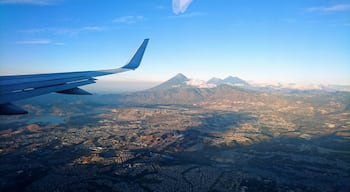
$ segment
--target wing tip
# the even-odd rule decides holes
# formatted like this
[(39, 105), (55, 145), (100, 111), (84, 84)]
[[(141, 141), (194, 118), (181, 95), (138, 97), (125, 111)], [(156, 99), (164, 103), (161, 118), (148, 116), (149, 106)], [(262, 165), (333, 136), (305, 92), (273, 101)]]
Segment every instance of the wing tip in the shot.
[(148, 43), (149, 42), (149, 38), (145, 38), (142, 43), (137, 50), (133, 56), (128, 63), (124, 66), (121, 68), (127, 69), (134, 70), (139, 67), (139, 66), (141, 62), (145, 51)]

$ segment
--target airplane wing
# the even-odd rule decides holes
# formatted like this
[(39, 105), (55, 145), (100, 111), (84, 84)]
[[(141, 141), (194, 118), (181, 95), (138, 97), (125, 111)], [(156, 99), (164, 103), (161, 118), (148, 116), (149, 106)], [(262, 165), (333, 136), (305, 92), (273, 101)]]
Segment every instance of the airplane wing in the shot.
[(140, 64), (144, 53), (148, 43), (149, 39), (145, 39), (127, 64), (120, 68), (106, 70), (90, 71), (69, 72), (63, 73), (36, 74), (30, 75), (1, 76), (0, 77), (0, 115), (9, 115), (24, 114), (29, 113), (11, 102), (54, 92), (64, 94), (87, 95), (91, 94), (77, 87), (94, 83), (98, 79), (92, 78), (94, 77), (107, 75), (124, 72), (131, 70), (135, 70)]

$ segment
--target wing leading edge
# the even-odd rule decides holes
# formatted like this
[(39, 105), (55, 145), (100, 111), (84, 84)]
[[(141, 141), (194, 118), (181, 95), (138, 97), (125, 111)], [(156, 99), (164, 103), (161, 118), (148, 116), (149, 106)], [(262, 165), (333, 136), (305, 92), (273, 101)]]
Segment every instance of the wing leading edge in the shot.
[(140, 64), (149, 40), (150, 39), (145, 39), (127, 64), (120, 68), (106, 70), (73, 72), (41, 74), (26, 75), (6, 76), (0, 76), (0, 115), (7, 115), (26, 114), (28, 112), (13, 104), (11, 102), (28, 98), (50, 93), (53, 92), (65, 94), (86, 95), (91, 94), (77, 87), (97, 82), (94, 77), (107, 75), (124, 72), (138, 68)]

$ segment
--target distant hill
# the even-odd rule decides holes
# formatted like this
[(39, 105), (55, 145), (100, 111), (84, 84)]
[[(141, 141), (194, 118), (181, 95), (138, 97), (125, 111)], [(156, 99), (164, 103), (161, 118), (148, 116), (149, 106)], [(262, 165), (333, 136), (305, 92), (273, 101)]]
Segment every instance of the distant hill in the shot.
[(180, 87), (193, 88), (213, 88), (216, 86), (222, 85), (226, 85), (242, 87), (249, 87), (250, 85), (245, 81), (237, 77), (230, 76), (224, 79), (216, 78), (215, 77), (211, 79), (206, 82), (201, 80), (191, 79), (187, 77), (181, 73), (180, 73), (175, 76), (171, 78), (163, 83), (150, 89), (149, 90), (149, 91), (153, 91), (169, 89)]
[(160, 90), (169, 89), (181, 86), (185, 86), (187, 81), (189, 81), (189, 78), (188, 78), (184, 75), (182, 73), (178, 73), (177, 75), (168, 80), (161, 84), (150, 89), (148, 90), (151, 91), (155, 91)]
[[(230, 86), (235, 83), (239, 83), (244, 84), (244, 81), (237, 78), (229, 77), (224, 80), (217, 79), (224, 83), (213, 86), (204, 86), (210, 83), (203, 81), (202, 82), (187, 78), (185, 75), (180, 73), (175, 76), (171, 78), (163, 83), (152, 88), (147, 90), (128, 94), (123, 94), (123, 96), (115, 97), (120, 103), (125, 103), (158, 104), (192, 104), (201, 102), (207, 100), (212, 100), (231, 99), (234, 97), (240, 98), (240, 95), (246, 95), (254, 92), (247, 90), (233, 86)], [(212, 78), (212, 83), (214, 80)]]
[(219, 78), (214, 77), (207, 81), (208, 84), (211, 84), (218, 85), (223, 83), (223, 80)]
[(233, 85), (237, 85), (235, 86), (239, 85), (244, 86), (248, 86), (249, 84), (245, 81), (237, 77), (234, 77), (230, 76), (226, 78), (223, 81), (224, 84)]
[(208, 84), (220, 85), (227, 84), (225, 85), (239, 86), (243, 87), (246, 86), (250, 86), (248, 85), (250, 84), (245, 81), (237, 77), (229, 76), (224, 79), (217, 78), (215, 77), (207, 81)]
[(229, 100), (233, 100), (250, 97), (250, 96), (255, 97), (256, 93), (255, 92), (227, 85), (220, 85), (213, 88), (200, 88), (188, 86), (182, 86), (164, 89), (150, 89), (150, 90), (131, 93), (120, 95), (114, 98), (120, 103), (129, 104), (135, 103), (144, 104), (192, 104), (199, 103), (205, 101), (221, 101), (222, 99)]
[(133, 100), (140, 103), (151, 104), (188, 104), (201, 101), (201, 100), (209, 95), (210, 90), (206, 89), (202, 89), (194, 86), (188, 85), (188, 83), (191, 79), (180, 73), (175, 76), (164, 82), (159, 85), (147, 90), (138, 92), (132, 94), (127, 98), (132, 98), (128, 101), (132, 102)]
[(231, 82), (245, 84), (235, 78), (228, 78), (221, 80), (217, 78), (207, 83), (224, 82), (225, 79), (227, 83), (223, 83), (212, 87), (204, 87), (194, 86), (192, 80), (180, 73), (161, 84), (153, 88), (142, 91), (130, 93), (102, 95), (74, 97), (55, 94), (46, 95), (31, 102), (37, 105), (27, 106), (27, 108), (40, 106), (44, 109), (54, 111), (53, 104), (60, 105), (67, 105), (71, 106), (70, 111), (75, 112), (83, 109), (87, 111), (92, 111), (93, 107), (107, 105), (105, 106), (115, 105), (116, 107), (142, 105), (165, 105), (170, 104), (204, 106), (225, 106), (229, 108), (231, 106), (241, 106), (248, 107), (258, 105), (269, 107), (277, 106), (288, 103), (292, 106), (298, 102), (303, 104), (303, 100), (308, 101), (310, 94), (317, 104), (328, 103), (323, 100), (331, 97), (328, 96), (332, 95), (336, 98), (341, 100), (344, 105), (343, 110), (350, 111), (349, 93), (343, 92), (334, 92), (310, 91), (284, 90), (276, 91), (275, 89), (266, 87), (257, 88), (252, 86), (232, 86)]
[[(147, 90), (132, 93), (128, 93), (108, 96), (103, 99), (103, 103), (113, 103), (117, 102), (120, 106), (124, 105), (143, 104), (147, 105), (168, 104), (181, 104), (188, 105), (186, 104), (215, 103), (244, 103), (246, 102), (257, 103), (261, 102), (266, 103), (275, 103), (281, 100), (289, 99), (281, 94), (302, 94), (300, 95), (315, 93), (315, 92), (293, 90), (287, 89), (277, 89), (269, 87), (256, 87), (252, 86), (245, 81), (237, 77), (230, 76), (224, 79), (213, 78), (206, 82), (187, 78), (184, 74), (179, 73), (168, 80), (154, 87)], [(215, 85), (213, 86), (207, 86), (209, 85)], [(348, 110), (348, 106), (345, 110)]]

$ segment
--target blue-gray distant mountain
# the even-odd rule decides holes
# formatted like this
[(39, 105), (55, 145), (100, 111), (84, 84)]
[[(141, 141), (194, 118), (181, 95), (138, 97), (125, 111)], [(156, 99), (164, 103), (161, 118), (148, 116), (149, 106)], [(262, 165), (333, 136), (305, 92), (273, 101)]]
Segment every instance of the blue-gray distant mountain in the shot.
[(225, 84), (235, 86), (250, 86), (248, 85), (250, 84), (245, 81), (237, 77), (230, 76), (224, 79), (215, 78), (215, 77), (207, 81), (207, 83), (216, 85), (220, 85)]
[[(209, 100), (232, 100), (232, 98), (237, 98), (246, 97), (253, 92), (237, 86), (232, 86), (232, 78), (228, 78), (223, 83), (213, 87), (205, 87), (205, 88), (194, 85), (188, 82), (192, 81), (184, 75), (180, 73), (175, 76), (164, 82), (159, 85), (147, 90), (137, 92), (130, 94), (125, 94), (122, 96), (113, 98), (114, 102), (117, 100), (118, 102), (126, 105), (131, 103), (146, 104), (191, 104), (198, 103)], [(233, 81), (236, 82), (243, 83), (240, 81)], [(111, 98), (106, 98), (107, 101)]]
[(161, 84), (150, 89), (150, 90), (154, 91), (157, 90), (161, 90), (175, 88), (181, 86), (186, 86), (186, 82), (189, 80), (186, 76), (181, 73), (178, 73), (177, 75), (168, 80)]
[(207, 81), (208, 84), (212, 84), (217, 85), (223, 84), (223, 80), (219, 78), (214, 77)]
[(127, 103), (130, 101), (139, 103), (154, 104), (190, 104), (198, 102), (202, 100), (206, 97), (210, 95), (211, 90), (207, 89), (203, 89), (192, 86), (186, 84), (190, 79), (180, 73), (175, 76), (164, 82), (159, 85), (147, 90), (138, 92), (132, 94), (122, 98), (123, 102)]
[(222, 81), (226, 84), (239, 85), (249, 85), (247, 82), (237, 77), (234, 77), (230, 76), (226, 78)]

